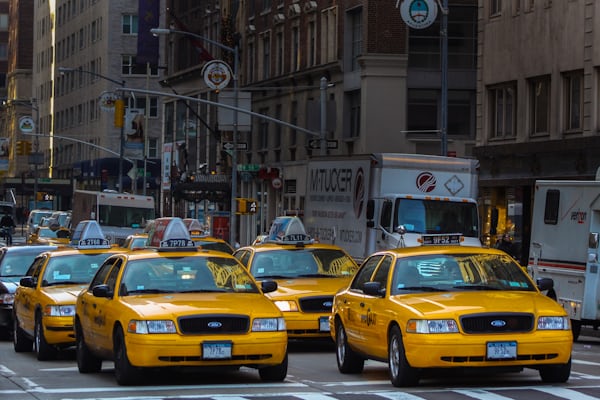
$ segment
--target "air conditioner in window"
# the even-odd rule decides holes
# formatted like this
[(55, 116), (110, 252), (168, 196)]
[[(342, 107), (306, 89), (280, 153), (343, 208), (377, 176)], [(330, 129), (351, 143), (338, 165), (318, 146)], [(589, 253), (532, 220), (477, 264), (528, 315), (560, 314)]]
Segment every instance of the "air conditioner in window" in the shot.
[(294, 17), (300, 15), (301, 13), (301, 8), (299, 4), (291, 4), (288, 9), (288, 14), (290, 17)]
[(277, 24), (283, 23), (285, 20), (285, 15), (281, 13), (278, 13), (274, 15), (274, 23)]
[(304, 5), (304, 12), (307, 13), (311, 12), (316, 10), (318, 5), (317, 2), (318, 1), (306, 1)]

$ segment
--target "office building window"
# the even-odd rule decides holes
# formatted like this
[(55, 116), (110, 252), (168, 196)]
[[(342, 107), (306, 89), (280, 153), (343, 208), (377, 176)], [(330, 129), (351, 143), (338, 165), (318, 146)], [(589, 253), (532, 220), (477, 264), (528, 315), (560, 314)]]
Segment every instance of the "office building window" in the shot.
[(268, 79), (270, 76), (270, 65), (271, 61), (270, 48), (270, 33), (264, 33), (262, 40), (262, 79)]
[(122, 16), (122, 33), (125, 34), (137, 34), (138, 32), (138, 16), (136, 15), (127, 15), (127, 14)]
[(359, 70), (358, 58), (362, 53), (362, 8), (357, 8), (348, 12), (348, 20), (350, 27), (350, 53), (351, 57), (350, 64), (350, 69), (354, 71)]
[(489, 99), (490, 125), (490, 130), (491, 138), (511, 138), (515, 136), (516, 126), (516, 83), (512, 82), (492, 87), (488, 90)]
[(564, 91), (566, 96), (565, 101), (565, 117), (566, 125), (565, 127), (567, 131), (580, 131), (583, 126), (583, 114), (582, 110), (583, 104), (583, 71), (576, 71), (574, 72), (564, 74)]
[(490, 16), (493, 16), (498, 15), (501, 13), (502, 5), (502, 0), (491, 0), (489, 1), (490, 5)]
[[(122, 75), (147, 75), (147, 69), (146, 65), (142, 64), (137, 64), (135, 56), (131, 55), (122, 55)], [(157, 66), (150, 66), (150, 76), (158, 76), (158, 70)]]
[(298, 71), (300, 67), (300, 38), (299, 29), (297, 25), (292, 28), (292, 41), (291, 46), (292, 44), (291, 55), (291, 71)]
[(337, 57), (337, 6), (336, 6), (322, 10), (321, 15), (321, 54), (323, 58), (320, 63), (326, 63), (336, 61)]
[[(146, 110), (146, 96), (145, 96), (128, 97), (128, 107), (137, 109)], [(149, 99), (149, 103), (148, 114), (150, 118), (158, 118), (158, 97), (150, 96)]]
[(537, 77), (529, 80), (530, 114), (531, 114), (530, 123), (530, 134), (532, 135), (549, 134), (550, 103), (550, 76), (545, 76), (543, 77)]

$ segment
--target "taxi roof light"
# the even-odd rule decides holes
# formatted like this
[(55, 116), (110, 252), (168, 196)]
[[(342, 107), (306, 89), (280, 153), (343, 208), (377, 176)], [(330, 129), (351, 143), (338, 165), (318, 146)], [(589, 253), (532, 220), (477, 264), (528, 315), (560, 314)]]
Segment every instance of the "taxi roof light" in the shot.
[(310, 244), (314, 243), (314, 239), (307, 235), (305, 228), (300, 218), (291, 216), (281, 216), (274, 219), (272, 224), (268, 236), (261, 242), (266, 243), (286, 243), (290, 244), (292, 243), (300, 247), (306, 244)]
[(167, 250), (185, 250), (192, 251), (197, 249), (194, 243), (191, 239), (190, 234), (183, 220), (178, 217), (157, 218), (152, 228), (148, 235), (148, 246), (164, 251)]
[(102, 249), (111, 248), (110, 242), (106, 238), (102, 229), (98, 222), (94, 220), (85, 220), (78, 223), (73, 232), (71, 239), (70, 245), (79, 249)]

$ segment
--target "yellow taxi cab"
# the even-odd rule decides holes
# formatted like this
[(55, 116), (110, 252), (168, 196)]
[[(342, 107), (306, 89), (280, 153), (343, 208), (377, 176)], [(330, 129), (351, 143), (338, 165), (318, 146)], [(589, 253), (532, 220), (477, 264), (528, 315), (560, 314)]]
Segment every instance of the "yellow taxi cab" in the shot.
[(240, 260), (257, 280), (274, 279), (278, 285), (278, 290), (266, 295), (283, 311), (290, 339), (330, 339), (329, 322), (334, 294), (347, 285), (358, 268), (357, 264), (342, 248), (332, 245), (316, 243), (307, 235), (300, 219), (296, 217), (277, 217), (272, 225), (268, 238), (264, 239), (261, 244), (243, 247), (235, 251), (234, 256)]
[(148, 233), (135, 233), (127, 236), (122, 246), (120, 246), (128, 250), (142, 248), (146, 247), (148, 237)]
[(391, 383), (397, 387), (417, 385), (424, 372), (434, 369), (459, 369), (519, 370), (530, 368), (538, 370), (542, 380), (549, 383), (564, 382), (570, 377), (572, 344), (573, 340), (568, 315), (560, 305), (540, 292), (554, 286), (551, 279), (540, 280), (535, 284), (512, 257), (498, 249), (459, 246), (459, 240), (437, 235), (423, 235), (422, 243), (447, 242), (453, 245), (423, 245), (419, 247), (393, 249), (372, 254), (366, 259), (348, 287), (336, 294), (330, 323), (332, 336), (336, 343), (336, 356), (339, 371), (343, 373), (359, 373), (363, 370), (365, 358), (388, 362)]
[(27, 272), (25, 277), (21, 278), (15, 293), (13, 306), (14, 328), (13, 340), (15, 352), (35, 351), (39, 361), (55, 358), (58, 350), (75, 345), (74, 324), (74, 316), (76, 297), (79, 292), (88, 285), (96, 271), (105, 259), (112, 254), (124, 250), (110, 245), (96, 221), (81, 221), (74, 231), (70, 246), (60, 247), (53, 251), (43, 252), (36, 257)]
[(207, 235), (203, 234), (203, 228), (201, 224), (197, 219), (185, 218), (183, 221), (189, 232), (192, 240), (198, 248), (209, 250), (221, 251), (230, 254), (234, 252), (233, 247), (225, 240)]
[(116, 381), (122, 385), (134, 384), (143, 379), (145, 371), (151, 368), (186, 367), (256, 367), (263, 381), (282, 381), (287, 376), (287, 336), (282, 312), (262, 294), (277, 289), (275, 281), (263, 281), (261, 287), (234, 257), (226, 253), (196, 248), (181, 218), (158, 218), (149, 235), (148, 247), (111, 256), (101, 266), (87, 289), (82, 291), (77, 298), (76, 313), (77, 362), (80, 373), (100, 372), (103, 360), (113, 360)]
[(36, 227), (32, 234), (27, 238), (27, 244), (54, 245), (68, 245), (70, 242), (70, 232), (68, 228), (53, 225), (49, 226), (43, 226), (39, 225), (41, 226)]

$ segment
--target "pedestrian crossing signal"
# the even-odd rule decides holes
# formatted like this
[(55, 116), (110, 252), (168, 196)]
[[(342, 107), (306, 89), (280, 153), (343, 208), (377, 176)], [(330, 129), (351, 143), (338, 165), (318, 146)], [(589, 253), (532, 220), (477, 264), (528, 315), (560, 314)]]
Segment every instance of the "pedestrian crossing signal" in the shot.
[(248, 198), (236, 198), (237, 208), (236, 214), (255, 214), (258, 210), (258, 203), (256, 200)]

